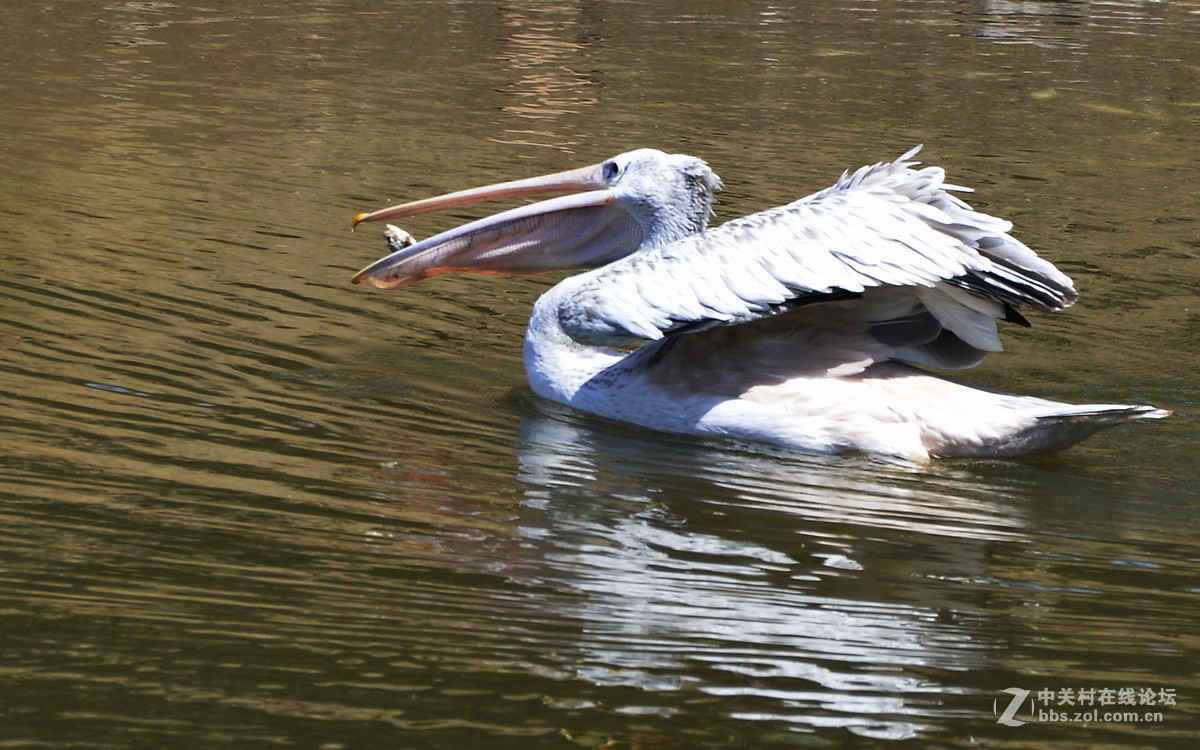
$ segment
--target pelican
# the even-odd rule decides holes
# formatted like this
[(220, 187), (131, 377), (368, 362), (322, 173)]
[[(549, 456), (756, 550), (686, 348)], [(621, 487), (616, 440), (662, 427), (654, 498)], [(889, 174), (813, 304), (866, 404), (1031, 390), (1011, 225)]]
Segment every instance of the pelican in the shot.
[(642, 148), (581, 169), (460, 191), (355, 216), (353, 223), (388, 220), (482, 201), (555, 192), (566, 194), (498, 213), (418, 242), (389, 224), (390, 254), (359, 271), (352, 280), (390, 289), (453, 270), (514, 276), (560, 269), (592, 269), (559, 282), (536, 301), (524, 340), (524, 359), (531, 387), (538, 395), (580, 410), (662, 431), (724, 436), (819, 452), (860, 451), (922, 462), (945, 456), (1010, 457), (1058, 451), (1111, 424), (1169, 415), (1151, 406), (1104, 404), (1075, 405), (974, 387), (924, 369), (968, 369), (1001, 347), (996, 321), (1030, 325), (1019, 310), (1059, 311), (1076, 301), (1072, 280), (1009, 234), (1011, 223), (973, 209), (952, 193), (970, 190), (945, 183), (944, 170), (912, 161), (920, 146), (896, 159), (844, 173), (833, 186), (805, 198), (708, 228), (719, 179), (702, 159)]

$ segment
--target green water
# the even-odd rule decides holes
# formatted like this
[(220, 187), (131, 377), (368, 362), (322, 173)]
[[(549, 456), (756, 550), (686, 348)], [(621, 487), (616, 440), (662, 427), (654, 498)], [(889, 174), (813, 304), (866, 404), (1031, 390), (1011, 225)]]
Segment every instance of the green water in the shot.
[[(1200, 343), (1200, 6), (1193, 2), (809, 2), (516, 2), (82, 3), (8, 3), (0, 29), (0, 217), (0, 748), (355, 748), (1192, 747), (1200, 733), (1200, 508), (1196, 376)], [(555, 278), (443, 277), (391, 294), (348, 285), (349, 274), (386, 251), (377, 229), (347, 230), (354, 213), (464, 187), (580, 166), (640, 145), (703, 156), (725, 180), (718, 221), (785, 202), (828, 185), (843, 169), (895, 157), (916, 143), (986, 210), (1014, 220), (1018, 235), (1074, 277), (1083, 299), (1072, 309), (1005, 333), (1008, 349), (966, 377), (980, 384), (1066, 400), (1150, 403), (1176, 411), (1173, 419), (1112, 430), (1061, 456), (1033, 461), (944, 461), (922, 471), (855, 457), (805, 457), (760, 447), (656, 435), (540, 402), (525, 388), (519, 341), (530, 304)], [(1013, 727), (998, 723), (1015, 687), (1065, 714), (1059, 691), (1091, 691), (1094, 709), (1137, 712), (1139, 720), (1043, 720), (1024, 702)], [(411, 220), (406, 228), (423, 237), (487, 209)]]

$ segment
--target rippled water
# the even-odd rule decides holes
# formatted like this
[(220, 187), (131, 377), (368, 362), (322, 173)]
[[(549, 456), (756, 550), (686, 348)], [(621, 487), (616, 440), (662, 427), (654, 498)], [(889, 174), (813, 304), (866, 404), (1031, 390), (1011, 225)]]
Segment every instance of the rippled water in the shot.
[[(7, 747), (607, 747), (1192, 747), (1200, 731), (1200, 542), (1196, 375), (1200, 342), (1200, 6), (1193, 2), (755, 3), (523, 2), (77, 3), (10, 3), (0, 30), (0, 426), (0, 745)], [(1009, 349), (969, 376), (977, 383), (1069, 400), (1150, 402), (1176, 411), (1174, 419), (1115, 430), (1063, 455), (1034, 461), (948, 461), (920, 470), (859, 457), (804, 457), (757, 446), (663, 436), (569, 412), (531, 396), (524, 383), (518, 344), (531, 301), (554, 280), (444, 277), (386, 295), (348, 285), (349, 274), (385, 251), (377, 231), (347, 231), (354, 212), (457, 188), (578, 166), (641, 144), (702, 155), (725, 179), (720, 221), (813, 192), (848, 167), (894, 157), (916, 143), (957, 182), (978, 188), (973, 204), (1017, 221), (1019, 235), (1075, 277), (1082, 303), (1007, 334)], [(1099, 691), (1151, 687), (1161, 721), (1049, 721), (1021, 709), (1021, 727), (996, 723), (1013, 689)], [(470, 211), (411, 222), (419, 237), (480, 213)]]

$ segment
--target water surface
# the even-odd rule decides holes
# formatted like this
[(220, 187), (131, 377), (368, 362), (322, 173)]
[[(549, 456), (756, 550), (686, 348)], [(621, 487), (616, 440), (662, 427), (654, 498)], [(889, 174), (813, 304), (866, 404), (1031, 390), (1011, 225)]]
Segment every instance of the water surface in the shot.
[[(1199, 730), (1200, 478), (1195, 450), (1200, 303), (1200, 6), (1189, 2), (971, 2), (661, 3), (559, 2), (11, 3), (0, 31), (0, 427), (0, 739), (5, 747), (947, 747), (1191, 747)], [(663, 436), (569, 412), (535, 398), (524, 385), (519, 343), (529, 306), (554, 278), (442, 277), (394, 294), (349, 286), (348, 275), (385, 251), (377, 230), (347, 231), (353, 213), (448, 190), (578, 166), (642, 145), (697, 154), (725, 178), (718, 221), (791, 200), (825, 186), (844, 169), (896, 156), (919, 142), (981, 208), (1015, 220), (1019, 236), (1074, 276), (1083, 298), (1071, 310), (1006, 333), (1008, 350), (969, 375), (973, 382), (1066, 400), (1150, 402), (1177, 412), (1171, 420), (1113, 430), (1061, 456), (1029, 461), (945, 461), (921, 470), (856, 456), (809, 457), (757, 446)], [(1153, 689), (1161, 720), (997, 722), (1007, 690)], [(411, 221), (419, 237), (481, 214), (470, 209)]]

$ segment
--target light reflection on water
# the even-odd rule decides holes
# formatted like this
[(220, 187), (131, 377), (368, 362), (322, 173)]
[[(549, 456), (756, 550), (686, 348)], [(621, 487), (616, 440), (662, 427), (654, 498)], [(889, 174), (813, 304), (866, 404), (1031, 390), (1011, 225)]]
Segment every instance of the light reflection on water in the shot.
[[(886, 601), (871, 595), (872, 578), (901, 579), (934, 575), (960, 580), (980, 577), (988, 539), (1020, 539), (1020, 525), (992, 504), (909, 488), (885, 478), (893, 469), (868, 461), (835, 467), (823, 459), (781, 460), (778, 456), (667, 448), (649, 435), (637, 441), (580, 429), (561, 416), (528, 418), (522, 423), (521, 477), (531, 485), (525, 506), (546, 513), (545, 528), (526, 533), (551, 546), (545, 560), (569, 585), (588, 594), (583, 610), (570, 613), (588, 623), (581, 635), (579, 676), (600, 686), (633, 686), (644, 692), (639, 709), (672, 712), (670, 704), (656, 705), (655, 694), (688, 691), (732, 699), (734, 718), (776, 721), (813, 728), (844, 727), (868, 737), (911, 738), (938, 714), (939, 695), (964, 691), (960, 686), (935, 684), (918, 673), (969, 670), (983, 663), (988, 646), (973, 634), (938, 613), (955, 602), (927, 597)], [(969, 529), (970, 538), (944, 539), (938, 546), (939, 563), (920, 558), (877, 568), (878, 544), (863, 543), (856, 526), (876, 534), (949, 535), (953, 529)], [(795, 517), (783, 533), (769, 533), (781, 512)]]
[[(1198, 266), (1195, 63), (1200, 23), (1185, 3), (824, 3), (752, 9), (713, 0), (679, 13), (660, 4), (510, 3), (259, 4), (250, 10), (143, 3), (19, 5), (0, 30), (0, 259), (0, 422), (8, 439), (0, 459), (0, 738), (14, 746), (754, 747), (861, 744), (1187, 747), (1197, 716), (1196, 394)], [(947, 462), (922, 470), (861, 457), (804, 457), (760, 447), (655, 435), (542, 404), (524, 388), (518, 344), (531, 301), (554, 279), (441, 278), (390, 296), (348, 286), (349, 274), (383, 250), (376, 233), (345, 231), (352, 213), (400, 199), (580, 165), (640, 144), (697, 153), (723, 174), (721, 220), (811, 193), (848, 166), (896, 156), (917, 142), (959, 182), (978, 187), (975, 204), (1016, 220), (1019, 235), (1072, 273), (1084, 295), (1079, 307), (1008, 334), (1009, 350), (970, 376), (975, 382), (1068, 400), (1152, 402), (1176, 410), (1176, 419), (1109, 432), (1064, 456), (1025, 462)], [(1181, 696), (1162, 724), (997, 726), (992, 706), (1002, 688), (1173, 687)], [(421, 236), (476, 215), (467, 212), (413, 222)]]

